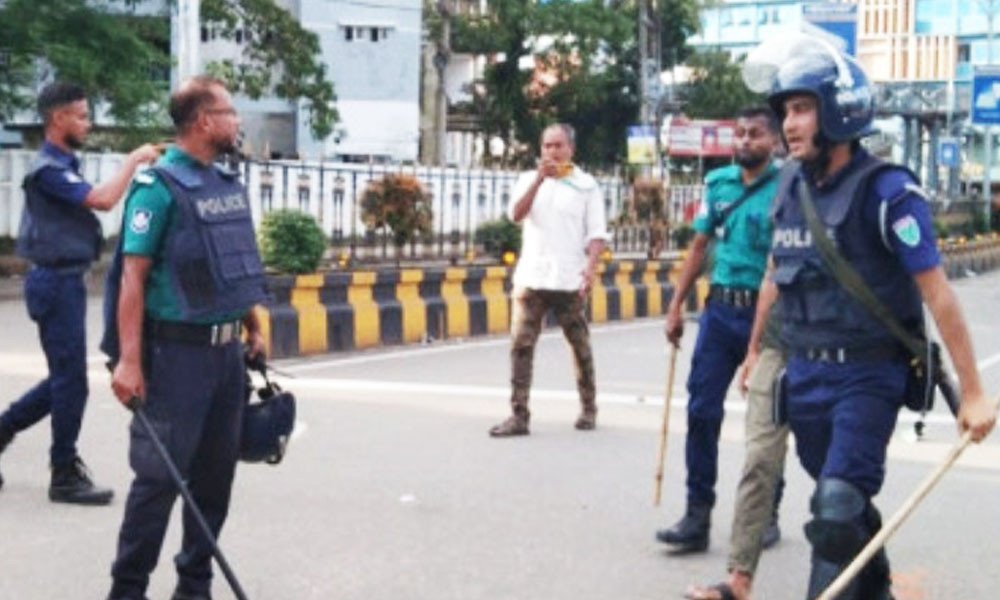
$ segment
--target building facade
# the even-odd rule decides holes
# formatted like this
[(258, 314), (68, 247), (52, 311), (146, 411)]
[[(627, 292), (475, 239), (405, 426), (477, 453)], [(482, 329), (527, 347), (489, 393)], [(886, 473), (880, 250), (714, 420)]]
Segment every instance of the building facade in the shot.
[[(982, 182), (985, 168), (985, 129), (968, 123), (971, 81), (975, 66), (1000, 63), (1000, 34), (990, 44), (991, 30), (1000, 25), (1000, 0), (853, 0), (844, 3), (857, 4), (856, 56), (879, 87), (878, 102), (882, 129), (897, 138), (896, 156), (922, 174), (930, 189), (938, 189), (941, 174), (936, 162), (936, 147), (941, 137), (957, 137), (963, 142), (962, 180), (976, 184)], [(803, 17), (803, 5), (822, 2), (779, 0), (726, 0), (701, 9), (701, 30), (689, 39), (692, 46), (701, 49), (721, 48), (738, 58), (760, 42), (789, 31), (798, 31), (807, 26)], [(954, 192), (959, 172), (951, 171), (946, 190)], [(992, 165), (991, 178), (995, 183), (1000, 177), (1000, 167)]]

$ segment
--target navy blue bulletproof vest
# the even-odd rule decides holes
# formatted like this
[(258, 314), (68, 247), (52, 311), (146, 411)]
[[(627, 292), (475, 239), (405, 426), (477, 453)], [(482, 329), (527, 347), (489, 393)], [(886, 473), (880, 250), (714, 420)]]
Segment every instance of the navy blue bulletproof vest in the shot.
[(83, 270), (98, 257), (102, 241), (102, 232), (100, 222), (90, 209), (81, 205), (75, 205), (45, 193), (38, 187), (37, 176), (42, 169), (49, 167), (68, 172), (68, 167), (43, 152), (38, 152), (22, 182), (25, 195), (25, 206), (22, 212), (16, 248), (17, 254), (37, 265), (56, 267), (78, 266)]
[[(800, 169), (794, 169), (784, 176), (779, 186), (774, 216), (775, 224), (772, 251), (775, 268), (772, 276), (779, 289), (779, 300), (783, 318), (782, 338), (792, 351), (819, 348), (865, 349), (898, 345), (897, 341), (881, 322), (844, 290), (824, 263), (812, 240), (807, 221), (801, 211), (798, 187), (804, 178)], [(885, 243), (880, 232), (871, 230), (864, 220), (865, 205), (876, 174), (884, 169), (899, 168), (867, 155), (832, 189), (818, 190), (810, 187), (817, 210), (839, 251), (853, 266), (878, 297), (907, 329), (918, 333), (923, 325), (922, 301), (915, 283)]]
[(170, 190), (176, 206), (175, 223), (164, 242), (164, 260), (185, 321), (199, 319), (226, 312), (245, 311), (266, 299), (266, 280), (255, 237), (247, 193), (235, 174), (218, 167), (202, 168), (178, 164), (154, 167)]

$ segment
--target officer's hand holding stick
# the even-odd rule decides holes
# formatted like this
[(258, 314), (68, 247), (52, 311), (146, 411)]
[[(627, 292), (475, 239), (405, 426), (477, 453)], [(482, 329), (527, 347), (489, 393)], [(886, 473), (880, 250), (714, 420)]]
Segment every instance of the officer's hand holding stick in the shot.
[(657, 468), (655, 475), (655, 479), (654, 506), (659, 506), (661, 497), (664, 466), (666, 456), (667, 444), (667, 436), (669, 428), (669, 423), (674, 377), (678, 351), (678, 343), (670, 342), (671, 347), (663, 413)]
[(834, 600), (860, 572), (916, 508), (971, 443), (981, 441), (993, 426), (994, 420), (980, 414), (984, 405), (993, 411), (993, 416), (1000, 408), (1000, 397), (991, 408), (985, 399), (967, 400), (963, 401), (959, 414), (959, 427), (963, 432), (962, 436), (951, 449), (940, 464), (931, 473), (927, 475), (918, 487), (907, 499), (852, 561), (816, 600)]

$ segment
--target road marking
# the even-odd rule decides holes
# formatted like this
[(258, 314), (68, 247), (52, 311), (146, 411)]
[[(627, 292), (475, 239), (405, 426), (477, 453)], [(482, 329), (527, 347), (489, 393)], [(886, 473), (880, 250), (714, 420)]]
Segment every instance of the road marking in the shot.
[[(311, 389), (321, 391), (344, 391), (414, 395), (501, 398), (509, 397), (510, 387), (416, 382), (405, 382), (362, 379), (320, 378), (296, 378), (292, 385), (297, 389)], [(604, 392), (598, 391), (596, 401), (601, 404), (664, 406), (664, 398), (660, 392), (634, 393)], [(534, 399), (540, 399), (576, 402), (580, 398), (576, 389), (543, 389), (533, 388), (530, 395)], [(726, 398), (725, 409), (737, 414), (745, 414), (747, 410), (747, 401), (732, 395)], [(926, 423), (943, 424), (954, 423), (954, 418), (949, 414), (932, 413), (925, 416)], [(672, 409), (687, 408), (688, 396), (673, 395), (670, 400)], [(900, 412), (898, 421), (912, 423), (919, 419), (917, 414), (907, 411)]]
[[(284, 371), (296, 373), (329, 368), (408, 358), (414, 356), (423, 356), (497, 346), (506, 346), (510, 344), (509, 337), (494, 337), (482, 340), (465, 339), (439, 346), (429, 346), (387, 351), (379, 351), (366, 354), (289, 364), (283, 362), (280, 368)], [(640, 322), (625, 324), (604, 324), (591, 327), (591, 334), (596, 335), (640, 329), (659, 328), (663, 326), (659, 318), (650, 318)], [(560, 328), (543, 332), (540, 337), (540, 341), (563, 336)]]

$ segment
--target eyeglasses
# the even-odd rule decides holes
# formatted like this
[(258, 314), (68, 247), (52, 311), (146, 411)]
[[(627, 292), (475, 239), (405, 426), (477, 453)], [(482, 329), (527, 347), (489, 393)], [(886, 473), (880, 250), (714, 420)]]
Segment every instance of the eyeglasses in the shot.
[(232, 116), (236, 116), (237, 112), (235, 108), (230, 107), (228, 108), (223, 108), (205, 109), (205, 112), (209, 114), (224, 114)]

